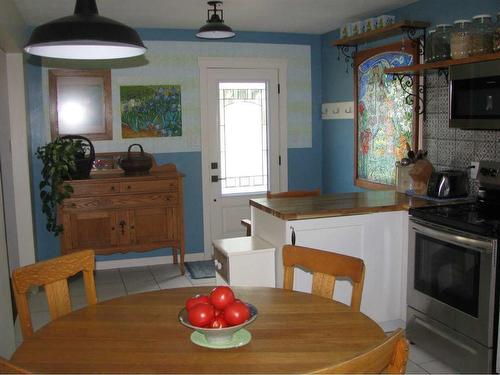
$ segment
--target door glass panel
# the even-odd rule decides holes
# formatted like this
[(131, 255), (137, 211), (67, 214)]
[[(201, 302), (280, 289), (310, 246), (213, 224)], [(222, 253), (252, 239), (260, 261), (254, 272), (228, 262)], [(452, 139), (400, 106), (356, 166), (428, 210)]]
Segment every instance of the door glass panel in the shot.
[(435, 239), (417, 233), (416, 239), (415, 268), (414, 288), (433, 298), (475, 317), (478, 317), (479, 285), (480, 253)]
[(219, 82), (219, 118), (221, 194), (223, 195), (264, 192), (268, 190), (268, 147), (267, 136), (268, 132), (267, 87), (266, 82)]

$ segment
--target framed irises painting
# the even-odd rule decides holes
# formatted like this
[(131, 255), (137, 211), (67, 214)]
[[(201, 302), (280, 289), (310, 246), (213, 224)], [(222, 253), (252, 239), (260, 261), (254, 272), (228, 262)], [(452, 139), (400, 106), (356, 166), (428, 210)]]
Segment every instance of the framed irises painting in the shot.
[[(414, 64), (417, 59), (416, 48), (408, 41), (362, 51), (356, 54), (354, 72), (355, 96), (357, 107), (355, 119), (355, 184), (361, 187), (373, 189), (391, 189), (395, 184), (395, 162), (406, 156), (407, 148), (416, 149), (418, 140), (418, 114), (416, 110), (416, 104), (407, 99), (408, 95), (403, 90), (399, 81), (391, 75), (383, 73), (386, 68), (405, 66)], [(416, 93), (416, 84), (412, 89)]]
[(163, 137), (171, 137), (182, 136), (181, 85), (153, 85), (151, 86), (120, 86), (120, 93), (121, 121), (122, 134), (122, 138)]

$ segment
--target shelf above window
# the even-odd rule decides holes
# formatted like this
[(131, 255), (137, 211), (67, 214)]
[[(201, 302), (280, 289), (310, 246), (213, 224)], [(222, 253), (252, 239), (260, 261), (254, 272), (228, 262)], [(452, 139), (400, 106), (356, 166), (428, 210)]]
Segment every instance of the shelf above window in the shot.
[(496, 60), (500, 60), (500, 52), (489, 54), (479, 55), (461, 59), (452, 59), (429, 63), (421, 64), (417, 64), (409, 66), (393, 68), (388, 68), (383, 71), (387, 74), (399, 74), (416, 75), (437, 70), (437, 71), (447, 69), (451, 66), (468, 64), (472, 63)]
[(390, 37), (398, 35), (407, 33), (411, 30), (418, 30), (427, 28), (430, 24), (426, 22), (418, 21), (412, 21), (404, 20), (377, 30), (362, 33), (358, 35), (345, 38), (337, 40), (332, 43), (332, 46), (356, 46), (365, 43)]

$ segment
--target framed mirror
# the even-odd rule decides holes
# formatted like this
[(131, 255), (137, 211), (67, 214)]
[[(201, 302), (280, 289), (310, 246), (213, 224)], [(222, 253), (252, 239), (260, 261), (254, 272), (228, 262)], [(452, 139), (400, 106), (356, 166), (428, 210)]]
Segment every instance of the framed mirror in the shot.
[(52, 139), (65, 135), (82, 135), (92, 140), (107, 140), (112, 139), (111, 78), (110, 70), (49, 70), (49, 88), (51, 133)]

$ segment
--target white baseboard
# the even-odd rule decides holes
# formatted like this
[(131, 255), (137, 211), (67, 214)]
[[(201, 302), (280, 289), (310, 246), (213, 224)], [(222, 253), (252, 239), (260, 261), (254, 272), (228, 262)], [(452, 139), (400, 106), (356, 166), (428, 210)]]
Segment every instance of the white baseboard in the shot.
[[(116, 260), (102, 261), (96, 261), (96, 270), (100, 270), (120, 268), (137, 267), (154, 265), (169, 264), (173, 263), (173, 256), (156, 256), (152, 257), (137, 258)], [(185, 254), (185, 262), (192, 261), (196, 261), (205, 260), (205, 253), (193, 253), (191, 254)]]
[(406, 323), (402, 320), (391, 320), (393, 321), (378, 322), (379, 326), (380, 325), (384, 332), (390, 332), (396, 330), (394, 329), (403, 328), (403, 330), (406, 326)]

